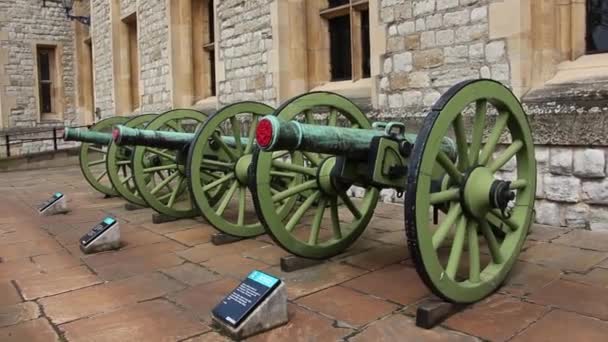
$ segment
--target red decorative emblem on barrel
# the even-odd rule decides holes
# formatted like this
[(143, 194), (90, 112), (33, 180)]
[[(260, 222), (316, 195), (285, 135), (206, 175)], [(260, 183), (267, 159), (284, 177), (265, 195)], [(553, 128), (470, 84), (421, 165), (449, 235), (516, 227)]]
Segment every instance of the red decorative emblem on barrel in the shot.
[(267, 119), (261, 119), (258, 125), (256, 132), (256, 139), (259, 146), (264, 148), (269, 146), (271, 144), (273, 133), (273, 129), (271, 121)]

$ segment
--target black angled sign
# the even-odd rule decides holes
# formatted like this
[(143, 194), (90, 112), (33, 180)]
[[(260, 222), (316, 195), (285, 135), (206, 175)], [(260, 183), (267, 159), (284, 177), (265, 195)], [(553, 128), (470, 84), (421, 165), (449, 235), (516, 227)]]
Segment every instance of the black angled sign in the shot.
[(214, 308), (212, 312), (215, 317), (234, 327), (236, 327), (247, 318), (247, 317), (280, 283), (280, 279), (259, 271), (254, 270), (239, 285)]
[(49, 199), (42, 203), (38, 208), (39, 212), (41, 212), (48, 208), (62, 198), (63, 198), (63, 194), (59, 192), (56, 193)]
[(103, 233), (116, 224), (117, 220), (111, 217), (106, 217), (99, 223), (92, 228), (88, 233), (81, 237), (80, 242), (81, 246), (86, 246), (98, 237)]

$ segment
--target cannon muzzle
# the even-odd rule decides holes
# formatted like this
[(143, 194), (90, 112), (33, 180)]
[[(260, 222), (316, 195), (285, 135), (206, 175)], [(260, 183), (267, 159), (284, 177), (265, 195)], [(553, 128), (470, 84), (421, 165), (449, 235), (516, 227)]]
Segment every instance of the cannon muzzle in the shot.
[(87, 130), (82, 129), (78, 128), (72, 128), (68, 127), (64, 129), (64, 133), (63, 137), (64, 141), (78, 141), (87, 143), (91, 143), (101, 145), (109, 145), (112, 140), (112, 135), (109, 133)]

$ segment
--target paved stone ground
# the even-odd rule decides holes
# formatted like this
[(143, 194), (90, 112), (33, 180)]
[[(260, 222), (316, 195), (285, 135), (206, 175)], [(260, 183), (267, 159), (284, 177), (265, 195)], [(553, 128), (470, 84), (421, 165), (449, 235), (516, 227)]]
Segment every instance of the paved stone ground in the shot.
[[(453, 316), (441, 326), (431, 330), (417, 329), (413, 323), (416, 304), (430, 295), (412, 267), (405, 245), (401, 206), (381, 205), (363, 237), (343, 255), (318, 266), (287, 274), (280, 271), (278, 261), (285, 253), (264, 236), (223, 246), (214, 246), (208, 241), (215, 231), (200, 220), (185, 220), (157, 225), (151, 224), (151, 210), (125, 211), (122, 199), (104, 199), (86, 184), (76, 167), (50, 170), (0, 174), (0, 341), (227, 341), (209, 327), (209, 310), (252, 269), (262, 269), (283, 278), (288, 286), (290, 321), (287, 325), (251, 338), (255, 341), (324, 341), (337, 340), (362, 341), (605, 341), (608, 334), (608, 234), (536, 226), (511, 276), (499, 292)], [(78, 250), (77, 239), (93, 224), (107, 214), (117, 215), (121, 222), (124, 247), (118, 251), (86, 256)], [(69, 214), (51, 217), (38, 217), (34, 207), (56, 190), (67, 193), (72, 210)]]

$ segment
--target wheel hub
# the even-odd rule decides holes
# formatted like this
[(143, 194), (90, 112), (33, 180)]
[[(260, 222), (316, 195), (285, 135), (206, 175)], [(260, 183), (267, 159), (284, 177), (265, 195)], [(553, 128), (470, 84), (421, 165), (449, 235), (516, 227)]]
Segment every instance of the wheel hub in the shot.
[(463, 184), (460, 189), (461, 204), (466, 213), (476, 218), (484, 218), (489, 210), (497, 208), (503, 212), (507, 207), (509, 202), (515, 198), (515, 194), (510, 189), (510, 182), (494, 179), (493, 173), (489, 168), (482, 166), (478, 166), (471, 169), (465, 175)]
[(252, 157), (251, 153), (240, 157), (236, 163), (234, 169), (235, 175), (238, 181), (243, 185), (247, 185), (248, 183), (248, 168), (251, 163)]

